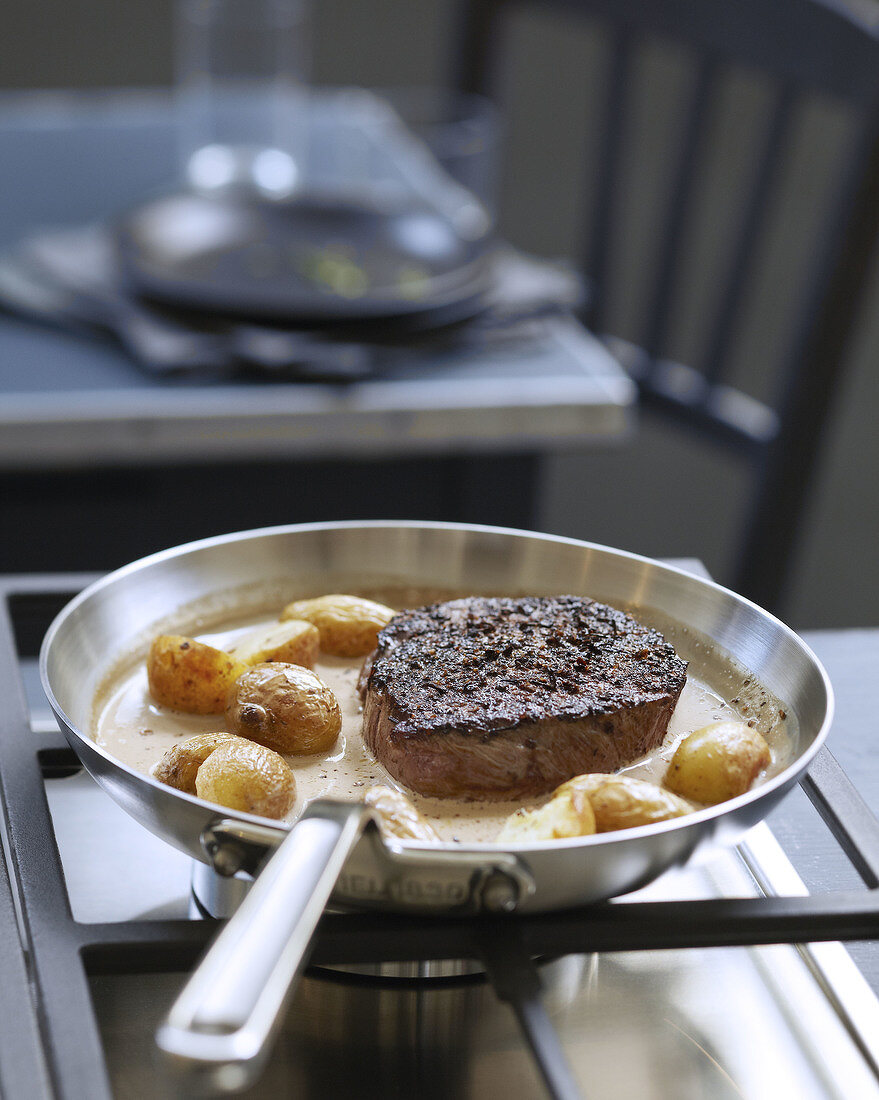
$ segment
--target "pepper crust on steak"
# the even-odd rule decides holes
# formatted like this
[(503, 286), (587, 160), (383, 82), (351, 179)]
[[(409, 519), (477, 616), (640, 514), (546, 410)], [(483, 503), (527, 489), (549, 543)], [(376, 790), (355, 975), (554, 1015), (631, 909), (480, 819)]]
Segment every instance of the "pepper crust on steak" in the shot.
[(360, 680), (364, 739), (375, 756), (397, 780), (425, 796), (502, 800), (542, 795), (579, 773), (615, 771), (660, 744), (686, 679), (687, 666), (661, 634), (618, 610), (581, 596), (502, 598), (470, 597), (399, 612), (378, 635), (378, 646), (365, 663)]

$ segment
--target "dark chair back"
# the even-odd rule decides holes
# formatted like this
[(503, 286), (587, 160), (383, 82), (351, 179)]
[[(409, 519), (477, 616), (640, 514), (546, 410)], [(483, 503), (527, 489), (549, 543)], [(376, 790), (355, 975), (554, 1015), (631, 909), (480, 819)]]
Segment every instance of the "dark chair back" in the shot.
[[(638, 384), (642, 402), (717, 445), (732, 449), (754, 468), (754, 486), (747, 522), (728, 583), (761, 604), (776, 610), (781, 604), (833, 399), (839, 385), (879, 225), (879, 15), (862, 3), (860, 12), (838, 0), (541, 0), (540, 9), (589, 20), (603, 43), (607, 62), (582, 260), (592, 293), (586, 321), (611, 344)], [(627, 146), (633, 89), (644, 43), (655, 40), (679, 47), (689, 69), (688, 91), (680, 98), (674, 142), (660, 200), (650, 205), (658, 219), (644, 265), (645, 287), (635, 333), (616, 328), (613, 270), (624, 226), (619, 202), (640, 162)], [(759, 269), (787, 188), (796, 191), (802, 182), (790, 170), (803, 113), (820, 100), (847, 112), (847, 137), (819, 215), (802, 230), (809, 242), (802, 264), (790, 276), (792, 294), (778, 294), (788, 312), (781, 329), (785, 339), (769, 342), (743, 372), (758, 380), (759, 400), (741, 382), (741, 349)], [(682, 363), (674, 353), (673, 326), (681, 312), (691, 237), (717, 132), (718, 104), (737, 70), (759, 78), (764, 106), (746, 179), (737, 188), (722, 260), (713, 266), (716, 285), (701, 325), (698, 355)], [(518, 12), (538, 6), (525, 0), (466, 0), (455, 53), (456, 87), (502, 99), (506, 38)]]

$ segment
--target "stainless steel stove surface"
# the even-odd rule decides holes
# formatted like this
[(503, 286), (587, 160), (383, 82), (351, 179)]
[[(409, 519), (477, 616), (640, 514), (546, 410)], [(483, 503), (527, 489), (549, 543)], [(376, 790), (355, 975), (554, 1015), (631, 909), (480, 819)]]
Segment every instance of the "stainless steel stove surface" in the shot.
[[(29, 703), (28, 731), (0, 725), (0, 738), (34, 738), (27, 751), (38, 759), (71, 914), (36, 911), (60, 901), (29, 866), (40, 861), (41, 843), (49, 866), (55, 857), (38, 828), (36, 798), (33, 822), (16, 822), (11, 777), (4, 771), (8, 821), (3, 847), (23, 855), (15, 874), (24, 901), (22, 929), (28, 948), (42, 1065), (30, 1068), (0, 1040), (0, 1092), (9, 1100), (46, 1096), (163, 1098), (179, 1095), (179, 1087), (158, 1062), (152, 1037), (215, 923), (202, 918), (191, 900), (191, 861), (143, 829), (108, 798), (64, 751), (36, 677), (34, 659), (18, 662)], [(583, 1097), (648, 1100), (878, 1097), (879, 1002), (839, 942), (801, 949), (786, 944), (764, 947), (722, 946), (553, 955), (554, 940), (539, 967), (544, 1003)], [(432, 962), (425, 961), (408, 966), (409, 978), (376, 977), (316, 966), (305, 975), (293, 999), (267, 1071), (246, 1097), (533, 1098), (547, 1092), (512, 1013), (481, 974), (431, 979)], [(800, 894), (804, 887), (766, 825), (760, 825), (738, 852), (721, 853), (706, 866), (667, 874), (653, 886), (621, 902)], [(38, 633), (34, 608), (49, 610), (36, 579), (28, 579), (25, 598), (11, 600), (30, 622), (14, 629), (20, 650)], [(63, 962), (80, 953), (85, 977), (52, 975), (53, 941), (72, 937), (76, 948)], [(13, 1005), (9, 985), (0, 989), (5, 1017), (32, 1012), (32, 1005)], [(688, 931), (656, 928), (666, 939)]]
[[(585, 1096), (599, 1098), (810, 1097), (879, 1095), (875, 1080), (855, 1050), (846, 1029), (794, 947), (730, 948), (571, 956), (541, 965), (546, 1003)], [(369, 982), (326, 970), (307, 976), (297, 993), (268, 1072), (252, 1095), (352, 1096), (537, 1097), (542, 1089), (512, 1016), (484, 981)], [(190, 913), (189, 861), (134, 823), (82, 774), (46, 782), (75, 917), (84, 922), (185, 917)], [(92, 992), (116, 1096), (166, 1097), (168, 1084), (154, 1073), (153, 1032), (183, 983), (180, 973), (94, 976)], [(730, 854), (701, 870), (673, 873), (637, 897), (668, 898), (754, 893), (756, 885), (739, 858)], [(853, 993), (861, 981), (840, 948), (829, 961), (837, 979)], [(784, 860), (762, 828), (755, 836), (760, 852)]]

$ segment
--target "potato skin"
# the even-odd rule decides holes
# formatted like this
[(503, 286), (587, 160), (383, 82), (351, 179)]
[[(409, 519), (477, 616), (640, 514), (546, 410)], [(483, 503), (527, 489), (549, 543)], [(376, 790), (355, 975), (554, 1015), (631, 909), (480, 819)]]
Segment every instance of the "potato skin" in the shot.
[(147, 660), (147, 672), (150, 693), (157, 702), (176, 710), (196, 714), (218, 714), (223, 712), (227, 695), (230, 687), (247, 666), (223, 651), (185, 636), (161, 635), (152, 642)]
[(726, 720), (699, 729), (685, 737), (677, 747), (664, 781), (668, 789), (696, 802), (714, 804), (733, 798), (747, 791), (761, 770), (770, 762), (771, 754), (768, 746), (761, 734), (743, 722)]
[(404, 794), (388, 786), (379, 785), (369, 789), (364, 798), (364, 803), (375, 811), (382, 834), (392, 838), (438, 841), (439, 837), (433, 828)]
[(250, 666), (233, 685), (228, 696), (225, 711), (226, 726), (229, 732), (266, 746), (280, 753), (302, 755), (326, 752), (332, 747), (341, 729), (341, 712), (334, 694), (314, 672), (301, 666), (282, 662), (268, 662)]
[(197, 771), (195, 783), (198, 797), (234, 810), (276, 819), (282, 818), (294, 807), (296, 786), (294, 775), (286, 761), (277, 753), (261, 745), (238, 738), (230, 738), (209, 754)]
[(315, 598), (294, 601), (286, 606), (281, 615), (281, 620), (303, 619), (316, 626), (320, 634), (321, 649), (329, 655), (352, 658), (368, 655), (377, 646), (377, 633), (393, 618), (394, 610), (386, 606), (360, 597), (341, 594), (332, 594)]
[(312, 668), (320, 650), (320, 635), (316, 626), (304, 620), (292, 619), (287, 621), (258, 629), (240, 639), (229, 651), (233, 657), (249, 665), (265, 662), (280, 661)]
[(532, 811), (519, 810), (508, 817), (498, 836), (498, 842), (513, 844), (524, 842), (574, 837), (590, 835), (596, 833), (596, 820), (591, 804), (585, 796), (574, 787), (564, 785), (555, 791), (547, 804)]
[(153, 776), (161, 782), (185, 793), (196, 795), (196, 772), (211, 753), (220, 746), (234, 739), (232, 734), (223, 732), (198, 735), (173, 746), (163, 756), (153, 770)]
[(598, 773), (578, 776), (559, 787), (554, 794), (554, 798), (569, 791), (575, 807), (584, 799), (591, 805), (595, 820), (595, 831), (599, 833), (636, 827), (672, 819), (692, 812), (694, 807), (682, 798), (646, 781), (625, 775)]

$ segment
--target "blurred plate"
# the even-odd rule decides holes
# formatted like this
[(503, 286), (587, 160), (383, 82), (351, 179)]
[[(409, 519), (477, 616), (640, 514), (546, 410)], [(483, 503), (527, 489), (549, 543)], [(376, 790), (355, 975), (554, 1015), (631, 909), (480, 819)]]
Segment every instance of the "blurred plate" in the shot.
[(389, 206), (304, 195), (292, 202), (270, 202), (235, 194), (216, 196), (182, 193), (155, 200), (129, 213), (117, 226), (115, 235), (121, 273), (131, 290), (153, 300), (186, 309), (279, 321), (310, 323), (398, 318), (409, 322), (441, 324), (462, 320), (479, 312), (490, 280), (489, 232), (465, 238), (442, 211), (417, 201)]

